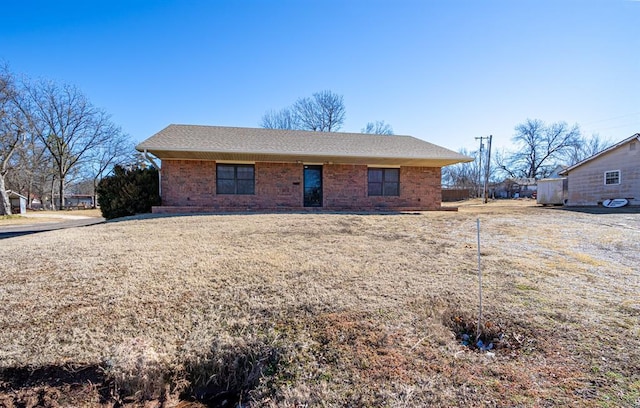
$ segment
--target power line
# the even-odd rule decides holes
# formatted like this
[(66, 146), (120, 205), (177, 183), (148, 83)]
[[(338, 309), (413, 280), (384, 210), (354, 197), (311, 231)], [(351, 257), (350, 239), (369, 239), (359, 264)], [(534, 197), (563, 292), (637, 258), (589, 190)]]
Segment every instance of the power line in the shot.
[(584, 125), (588, 125), (598, 123), (614, 120), (628, 117), (633, 116), (640, 115), (640, 112), (636, 112), (623, 115), (608, 118), (600, 119), (584, 123)]

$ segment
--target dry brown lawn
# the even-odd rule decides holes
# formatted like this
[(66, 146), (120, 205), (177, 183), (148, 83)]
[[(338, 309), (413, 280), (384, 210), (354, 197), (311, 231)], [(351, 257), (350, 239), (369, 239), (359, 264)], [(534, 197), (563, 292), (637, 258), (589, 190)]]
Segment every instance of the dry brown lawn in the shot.
[[(144, 406), (175, 406), (196, 399), (214, 406), (318, 406), (536, 406), (640, 406), (640, 213), (593, 214), (540, 207), (524, 200), (484, 204), (466, 203), (459, 211), (385, 215), (327, 214), (209, 215), (173, 217), (146, 217), (8, 239), (0, 242), (0, 406)], [(488, 353), (461, 345), (461, 332), (473, 333), (478, 305), (476, 218), (481, 220), (484, 322), (483, 339), (494, 340), (497, 348)]]

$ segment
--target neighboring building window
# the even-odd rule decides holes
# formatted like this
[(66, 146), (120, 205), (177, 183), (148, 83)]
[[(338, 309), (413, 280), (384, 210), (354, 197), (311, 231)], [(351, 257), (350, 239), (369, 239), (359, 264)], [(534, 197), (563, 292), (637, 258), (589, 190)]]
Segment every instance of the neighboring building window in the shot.
[(368, 196), (399, 196), (399, 169), (395, 168), (368, 168)]
[(239, 194), (250, 195), (254, 194), (255, 176), (254, 165), (238, 165), (218, 164), (216, 167), (216, 188), (218, 194)]
[(619, 169), (614, 171), (608, 171), (604, 173), (604, 184), (607, 185), (613, 185), (620, 184), (620, 173)]

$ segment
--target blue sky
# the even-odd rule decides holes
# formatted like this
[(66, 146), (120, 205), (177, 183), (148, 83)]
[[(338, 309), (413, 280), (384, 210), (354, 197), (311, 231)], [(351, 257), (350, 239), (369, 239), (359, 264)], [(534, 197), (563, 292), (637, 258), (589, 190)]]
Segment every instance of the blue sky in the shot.
[(171, 123), (256, 127), (265, 111), (285, 107), (300, 97), (325, 89), (343, 95), (348, 115), (342, 131), (358, 132), (368, 121), (383, 120), (391, 124), (396, 134), (408, 134), (456, 150), (462, 147), (477, 149), (475, 137), (493, 134), (496, 147), (509, 146), (514, 126), (528, 118), (580, 124), (587, 136), (595, 132), (616, 142), (640, 131), (640, 1), (622, 0), (264, 0), (199, 1), (195, 0), (29, 1), (4, 1), (0, 39), (0, 60), (7, 62), (13, 72), (74, 84), (139, 143)]

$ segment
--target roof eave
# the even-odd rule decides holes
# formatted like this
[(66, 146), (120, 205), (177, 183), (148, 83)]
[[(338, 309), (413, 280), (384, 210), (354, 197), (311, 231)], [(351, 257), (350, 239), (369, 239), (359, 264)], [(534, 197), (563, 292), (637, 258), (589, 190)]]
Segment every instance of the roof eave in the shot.
[(252, 162), (276, 162), (285, 163), (289, 162), (335, 164), (358, 164), (375, 165), (441, 167), (454, 164), (473, 161), (473, 159), (465, 156), (459, 157), (436, 157), (432, 158), (406, 157), (364, 156), (321, 155), (299, 154), (230, 152), (215, 152), (180, 150), (169, 150), (149, 148), (138, 145), (135, 149), (150, 153), (162, 160), (196, 160)]

